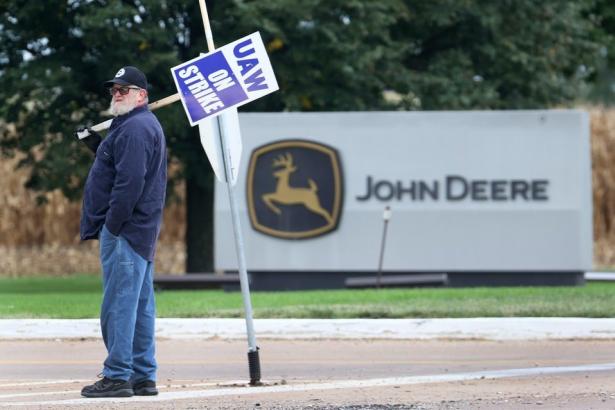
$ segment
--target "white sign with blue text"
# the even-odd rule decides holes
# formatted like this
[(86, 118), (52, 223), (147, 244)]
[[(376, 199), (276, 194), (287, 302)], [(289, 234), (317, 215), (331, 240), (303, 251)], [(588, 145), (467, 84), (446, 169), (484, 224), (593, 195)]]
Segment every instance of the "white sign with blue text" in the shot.
[(265, 48), (259, 33), (256, 32), (201, 56), (171, 68), (172, 75), (191, 126), (220, 114), (230, 107), (237, 107), (264, 96), (275, 91), (279, 88)]

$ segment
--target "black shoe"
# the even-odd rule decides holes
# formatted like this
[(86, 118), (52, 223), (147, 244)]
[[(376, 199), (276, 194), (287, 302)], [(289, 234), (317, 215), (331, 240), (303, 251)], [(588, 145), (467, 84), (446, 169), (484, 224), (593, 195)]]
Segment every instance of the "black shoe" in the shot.
[(156, 382), (149, 380), (144, 380), (134, 384), (133, 387), (134, 394), (138, 396), (149, 396), (158, 395), (158, 391), (156, 387)]
[(81, 390), (81, 395), (85, 397), (97, 398), (102, 397), (132, 397), (134, 394), (131, 384), (127, 381), (121, 380), (114, 380), (105, 377), (91, 385), (86, 386)]

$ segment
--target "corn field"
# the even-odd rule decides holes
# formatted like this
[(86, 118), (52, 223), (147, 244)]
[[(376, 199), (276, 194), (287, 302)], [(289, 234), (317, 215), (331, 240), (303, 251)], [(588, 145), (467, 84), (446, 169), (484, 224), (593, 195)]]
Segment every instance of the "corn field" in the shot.
[[(80, 203), (69, 203), (59, 191), (45, 194), (48, 201), (44, 206), (36, 206), (36, 194), (27, 190), (23, 187), (27, 177), (27, 169), (15, 170), (16, 159), (11, 160), (3, 159), (0, 163), (1, 178), (0, 183), (0, 224), (0, 276), (17, 276), (33, 274), (65, 274), (99, 271), (97, 241), (79, 242)], [(593, 189), (594, 269), (615, 266), (615, 109), (591, 108), (591, 119), (592, 167)], [(184, 271), (186, 255), (183, 239), (185, 234), (185, 210), (182, 202), (183, 188), (180, 184), (178, 188), (179, 202), (170, 205), (165, 209), (163, 226), (156, 258), (156, 271), (162, 273), (180, 273)]]
[(603, 109), (595, 108), (590, 110), (591, 116), (592, 171), (593, 199), (594, 258), (593, 259), (595, 268), (615, 266), (615, 142), (615, 109)]
[[(96, 272), (100, 270), (98, 258), (98, 241), (81, 242), (79, 236), (80, 211), (81, 203), (71, 203), (58, 191), (46, 193), (47, 204), (40, 206), (35, 205), (37, 194), (24, 188), (28, 173), (27, 169), (14, 170), (18, 158), (10, 160), (0, 160), (0, 170), (3, 176), (0, 180), (0, 224), (0, 276), (17, 276), (33, 274), (52, 274), (61, 275), (75, 273)], [(155, 264), (157, 273), (182, 273), (185, 269), (186, 254), (183, 239), (185, 232), (185, 210), (182, 204), (183, 187), (180, 183), (176, 192), (181, 201), (167, 206), (164, 213), (163, 225), (157, 251)]]

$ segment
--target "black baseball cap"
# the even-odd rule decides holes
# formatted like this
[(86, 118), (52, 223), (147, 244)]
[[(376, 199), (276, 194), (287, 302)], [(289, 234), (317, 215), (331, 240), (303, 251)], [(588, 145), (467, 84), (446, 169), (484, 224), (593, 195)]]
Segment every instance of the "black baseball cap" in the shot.
[(147, 90), (147, 80), (145, 74), (137, 68), (133, 66), (127, 66), (120, 69), (116, 74), (114, 78), (104, 83), (104, 87), (109, 88), (113, 86), (113, 84), (117, 84), (126, 86), (133, 85), (143, 89)]

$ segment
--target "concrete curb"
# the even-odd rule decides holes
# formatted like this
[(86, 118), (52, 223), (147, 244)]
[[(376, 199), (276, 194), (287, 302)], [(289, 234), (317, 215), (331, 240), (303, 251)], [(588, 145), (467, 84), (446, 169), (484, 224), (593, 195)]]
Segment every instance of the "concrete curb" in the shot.
[[(615, 339), (615, 319), (568, 318), (463, 318), (461, 319), (255, 319), (255, 328), (257, 339), (402, 339), (415, 340), (444, 339), (467, 340), (472, 339), (495, 340), (555, 340), (578, 339)], [(0, 340), (25, 339), (51, 339), (100, 338), (99, 320), (95, 319), (70, 320), (66, 319), (0, 319)], [(241, 319), (174, 319), (164, 318), (157, 320), (156, 333), (158, 338), (181, 339), (246, 339), (245, 321)]]

